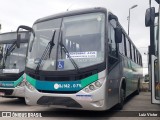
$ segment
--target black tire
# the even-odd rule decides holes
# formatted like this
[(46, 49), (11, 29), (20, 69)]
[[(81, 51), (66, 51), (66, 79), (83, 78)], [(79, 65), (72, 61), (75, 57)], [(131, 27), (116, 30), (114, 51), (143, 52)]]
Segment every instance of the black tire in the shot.
[(122, 87), (120, 90), (120, 94), (119, 98), (120, 96), (119, 100), (120, 98), (120, 103), (117, 104), (116, 109), (118, 110), (122, 110), (123, 108), (124, 103), (125, 99), (125, 91)]
[(140, 80), (138, 81), (137, 90), (135, 91), (135, 95), (139, 95), (140, 91)]
[(22, 97), (17, 98), (21, 101), (25, 101), (26, 100)]

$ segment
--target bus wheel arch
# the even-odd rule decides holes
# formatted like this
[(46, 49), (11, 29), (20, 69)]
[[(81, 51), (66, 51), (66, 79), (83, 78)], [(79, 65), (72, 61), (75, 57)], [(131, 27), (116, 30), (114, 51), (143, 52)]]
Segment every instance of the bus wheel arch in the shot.
[(126, 92), (126, 82), (125, 78), (122, 78), (120, 82), (119, 91), (119, 98), (118, 96), (119, 101), (117, 105), (117, 109), (121, 110), (123, 108), (124, 100), (125, 102)]

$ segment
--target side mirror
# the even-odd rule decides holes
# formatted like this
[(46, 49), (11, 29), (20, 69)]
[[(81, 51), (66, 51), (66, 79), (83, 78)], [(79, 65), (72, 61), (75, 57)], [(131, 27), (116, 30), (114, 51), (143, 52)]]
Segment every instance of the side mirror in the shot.
[[(19, 34), (19, 29), (24, 29), (33, 33), (34, 38), (35, 37), (35, 33), (33, 29), (31, 27), (23, 25), (20, 25), (17, 29), (17, 46), (19, 44), (20, 44), (20, 38), (22, 37), (18, 36), (19, 35), (18, 32)], [(31, 48), (28, 50), (31, 51), (32, 47), (29, 47)], [(30, 46), (32, 46), (34, 44), (32, 43), (32, 45)], [(33, 41), (31, 42), (34, 42), (35, 41)], [(19, 46), (20, 46), (20, 45), (19, 45)]]
[(19, 34), (17, 34), (17, 39), (16, 44), (17, 48), (21, 48), (20, 47), (21, 35)]
[(154, 0), (159, 4), (160, 4), (160, 0)]
[(117, 43), (121, 43), (122, 41), (122, 29), (120, 27), (116, 27), (115, 30), (115, 42)]
[(145, 18), (145, 26), (148, 27), (152, 25), (154, 25), (155, 17), (155, 8), (154, 7), (150, 7), (152, 8), (148, 8), (146, 11)]
[(115, 19), (113, 20), (118, 21), (118, 17), (112, 14), (109, 15), (109, 20)]
[(17, 31), (18, 33), (20, 28), (23, 29), (33, 32), (33, 29), (31, 27), (23, 25), (20, 25), (17, 29)]

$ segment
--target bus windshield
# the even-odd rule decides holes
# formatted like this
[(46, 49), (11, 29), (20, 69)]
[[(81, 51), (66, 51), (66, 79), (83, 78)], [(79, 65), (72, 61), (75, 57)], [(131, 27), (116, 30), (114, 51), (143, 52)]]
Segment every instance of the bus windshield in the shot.
[(5, 51), (4, 56), (6, 56), (6, 58), (4, 60), (4, 66), (3, 73), (19, 73), (24, 71), (25, 67), (25, 63), (26, 55), (27, 47), (28, 43), (21, 43), (20, 48), (18, 48), (16, 47), (11, 53), (7, 54), (7, 49), (11, 47), (10, 46), (13, 44), (6, 44), (4, 45)]
[[(36, 69), (38, 63), (41, 61), (42, 63), (40, 67), (38, 68), (41, 70), (47, 71), (74, 70), (76, 65), (78, 68), (82, 68), (90, 66), (101, 63), (104, 61), (104, 53), (105, 25), (105, 15), (102, 13), (91, 13), (87, 14), (84, 14), (72, 16), (41, 22), (34, 25), (33, 28), (35, 32), (35, 38), (31, 37), (29, 45), (29, 47), (32, 47), (32, 50), (28, 52), (27, 62), (26, 66), (32, 69)], [(49, 56), (45, 59), (43, 59), (43, 63), (41, 60), (43, 54), (44, 56), (44, 51), (45, 51), (49, 41), (51, 41), (53, 34), (54, 31), (56, 31), (54, 38), (54, 44), (55, 44), (51, 50), (50, 57)], [(30, 44), (33, 43), (33, 45)], [(48, 54), (47, 51), (46, 54)], [(31, 41), (33, 40), (34, 42)]]

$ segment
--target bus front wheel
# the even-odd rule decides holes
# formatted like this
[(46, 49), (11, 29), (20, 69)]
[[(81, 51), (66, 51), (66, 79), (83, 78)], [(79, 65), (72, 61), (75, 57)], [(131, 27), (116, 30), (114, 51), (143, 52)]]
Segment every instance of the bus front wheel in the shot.
[(119, 96), (120, 102), (118, 103), (116, 108), (119, 110), (121, 110), (123, 107), (125, 99), (125, 92), (124, 88), (121, 87), (120, 91), (120, 95)]

